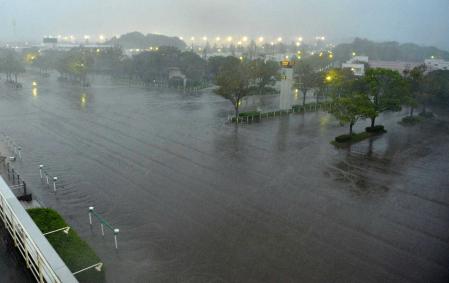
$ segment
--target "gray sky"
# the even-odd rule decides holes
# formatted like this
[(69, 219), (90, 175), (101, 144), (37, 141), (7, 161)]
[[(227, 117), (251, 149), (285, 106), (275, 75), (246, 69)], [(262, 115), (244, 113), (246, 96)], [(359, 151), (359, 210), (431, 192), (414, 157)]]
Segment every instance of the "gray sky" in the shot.
[(0, 0), (0, 40), (23, 39), (38, 39), (47, 34), (56, 35), (93, 35), (104, 34), (108, 36), (136, 30), (144, 33), (153, 32), (186, 37), (207, 35), (209, 37), (234, 35), (234, 37), (246, 35), (252, 37), (262, 35), (267, 38), (281, 36), (286, 39), (297, 35), (309, 40), (317, 35), (323, 35), (330, 39), (343, 40), (358, 36), (375, 40), (392, 40), (438, 46), (449, 50), (449, 0), (260, 0), (94, 0)]

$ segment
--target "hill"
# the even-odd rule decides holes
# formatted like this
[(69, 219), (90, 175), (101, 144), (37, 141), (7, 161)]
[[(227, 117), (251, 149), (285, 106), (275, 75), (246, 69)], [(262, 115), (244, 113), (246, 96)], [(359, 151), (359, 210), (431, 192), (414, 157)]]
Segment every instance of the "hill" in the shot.
[(449, 52), (434, 47), (422, 46), (410, 43), (401, 44), (397, 42), (375, 42), (365, 39), (357, 38), (351, 43), (345, 43), (337, 45), (334, 49), (334, 58), (341, 61), (345, 61), (351, 57), (354, 51), (357, 55), (363, 55), (368, 56), (370, 60), (397, 61), (421, 62), (425, 59), (431, 58), (431, 56), (435, 56), (435, 58), (439, 58), (449, 60)]
[(186, 43), (177, 37), (171, 37), (163, 35), (155, 34), (149, 34), (145, 35), (139, 32), (131, 32), (120, 36), (119, 38), (115, 37), (105, 43), (107, 44), (118, 45), (126, 49), (134, 48), (138, 48), (142, 49), (147, 48), (151, 46), (169, 46), (178, 48), (182, 50), (186, 48)]

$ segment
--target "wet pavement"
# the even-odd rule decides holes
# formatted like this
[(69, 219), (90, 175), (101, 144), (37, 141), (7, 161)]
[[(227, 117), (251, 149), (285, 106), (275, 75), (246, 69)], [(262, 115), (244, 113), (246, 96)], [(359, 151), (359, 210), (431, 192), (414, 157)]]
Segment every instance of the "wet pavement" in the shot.
[[(287, 117), (269, 119), (259, 123), (238, 126), (225, 124), (227, 115), (232, 109), (230, 103), (210, 93), (191, 95), (169, 91), (149, 90), (116, 85), (99, 79), (86, 89), (59, 82), (53, 77), (45, 79), (27, 74), (22, 90), (13, 90), (0, 83), (0, 128), (23, 147), (23, 160), (16, 163), (16, 167), (42, 202), (62, 213), (66, 219), (94, 248), (105, 263), (108, 282), (448, 282), (449, 276), (449, 134), (448, 123), (435, 121), (412, 127), (403, 127), (397, 124), (404, 113), (389, 114), (378, 119), (390, 132), (370, 141), (364, 141), (347, 149), (336, 150), (328, 141), (346, 131), (327, 113), (294, 114)], [(87, 212), (89, 206), (95, 206), (96, 210), (115, 227), (120, 228), (118, 251), (114, 250), (111, 232), (101, 237), (99, 225), (89, 226)], [(55, 193), (40, 182), (38, 164), (45, 164), (51, 174), (58, 176), (63, 186)], [(37, 80), (37, 89), (32, 91), (31, 80)], [(368, 123), (357, 124), (356, 130), (362, 130)]]

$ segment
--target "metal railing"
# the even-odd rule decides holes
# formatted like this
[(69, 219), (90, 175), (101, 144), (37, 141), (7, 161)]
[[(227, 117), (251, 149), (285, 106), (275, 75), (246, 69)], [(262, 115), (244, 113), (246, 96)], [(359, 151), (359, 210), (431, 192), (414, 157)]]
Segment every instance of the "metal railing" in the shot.
[(0, 217), (13, 240), (15, 247), (17, 247), (24, 259), (27, 267), (31, 272), (37, 281), (42, 283), (49, 282), (55, 283), (78, 282), (53, 248), (47, 240), (42, 234), (39, 229), (17, 199), (3, 179), (0, 176)]

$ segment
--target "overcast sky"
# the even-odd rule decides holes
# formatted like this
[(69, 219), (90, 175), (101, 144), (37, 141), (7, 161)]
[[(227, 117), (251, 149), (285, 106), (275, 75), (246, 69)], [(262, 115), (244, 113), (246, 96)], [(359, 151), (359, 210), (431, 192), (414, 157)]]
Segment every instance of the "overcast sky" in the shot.
[(0, 40), (23, 39), (38, 39), (45, 35), (82, 35), (86, 34), (93, 35), (104, 34), (108, 36), (133, 31), (140, 31), (144, 33), (155, 32), (186, 37), (206, 35), (210, 37), (231, 35), (256, 37), (263, 34), (266, 38), (281, 36), (285, 38), (297, 36), (302, 36), (306, 39), (321, 35), (334, 40), (348, 40), (356, 36), (377, 40), (392, 40), (438, 46), (449, 50), (449, 0), (227, 0), (77, 0), (0, 0)]

